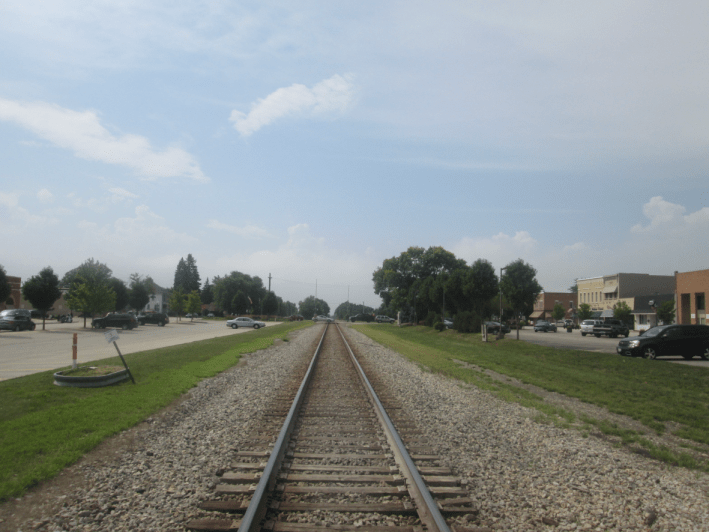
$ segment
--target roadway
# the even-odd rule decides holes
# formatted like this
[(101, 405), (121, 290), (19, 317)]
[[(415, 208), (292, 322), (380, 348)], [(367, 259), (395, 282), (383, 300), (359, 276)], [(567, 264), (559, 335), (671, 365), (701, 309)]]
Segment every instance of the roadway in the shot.
[[(35, 331), (14, 332), (0, 331), (0, 381), (34, 373), (66, 367), (72, 364), (72, 352), (73, 334), (77, 333), (78, 354), (77, 359), (79, 365), (94, 361), (116, 356), (117, 352), (112, 343), (108, 343), (104, 334), (106, 330), (91, 329), (89, 319), (87, 328), (83, 328), (83, 319), (77, 319), (74, 323), (64, 324), (53, 321), (46, 321), (46, 330), (42, 330), (41, 320), (35, 320), (37, 327)], [(165, 326), (150, 325), (140, 326), (133, 330), (117, 330), (120, 339), (116, 342), (122, 354), (126, 354), (187, 343), (234, 334), (248, 333), (254, 329), (241, 328), (234, 330), (225, 326), (225, 321), (195, 320), (184, 319), (180, 322), (171, 317), (171, 322)], [(266, 326), (272, 326), (281, 322), (268, 322)]]

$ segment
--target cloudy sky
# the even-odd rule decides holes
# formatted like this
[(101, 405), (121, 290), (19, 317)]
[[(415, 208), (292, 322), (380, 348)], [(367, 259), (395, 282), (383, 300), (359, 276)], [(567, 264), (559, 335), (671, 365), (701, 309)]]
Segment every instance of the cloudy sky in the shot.
[(0, 18), (0, 201), (1, 263), (9, 274), (28, 278), (49, 265), (60, 275), (91, 257), (107, 264), (124, 281), (135, 272), (171, 287), (179, 258), (193, 254), (203, 280), (235, 270), (268, 279), (278, 296), (297, 302), (316, 293), (334, 308), (346, 299), (378, 306), (370, 278), (382, 261), (414, 246), (441, 246), (470, 262), (483, 257), (499, 268), (520, 257), (535, 267), (545, 291), (564, 291), (578, 278), (623, 272), (663, 274), (709, 268), (709, 3), (700, 0), (669, 3), (619, 0), (590, 2), (339, 1), (259, 2), (117, 0), (73, 1), (5, 0)]

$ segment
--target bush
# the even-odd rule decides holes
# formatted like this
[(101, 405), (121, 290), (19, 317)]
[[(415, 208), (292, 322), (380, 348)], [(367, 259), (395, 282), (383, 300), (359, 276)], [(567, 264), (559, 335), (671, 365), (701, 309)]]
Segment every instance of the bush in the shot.
[(446, 327), (444, 323), (440, 321), (436, 321), (433, 326), (437, 331), (441, 332), (446, 329)]
[(469, 311), (463, 311), (456, 314), (454, 321), (453, 328), (462, 333), (469, 333), (480, 332), (482, 322), (480, 318), (476, 313)]
[(430, 327), (431, 327), (438, 321), (440, 321), (440, 317), (437, 312), (431, 310), (430, 309), (424, 321), (424, 325)]

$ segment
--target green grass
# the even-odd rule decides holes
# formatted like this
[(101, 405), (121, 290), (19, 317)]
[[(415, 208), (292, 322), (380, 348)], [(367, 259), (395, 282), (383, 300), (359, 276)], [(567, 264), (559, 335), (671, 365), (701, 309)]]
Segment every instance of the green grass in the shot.
[(606, 423), (589, 420), (576, 420), (572, 413), (545, 403), (541, 397), (512, 385), (496, 381), (476, 369), (461, 367), (457, 360), (512, 377), (520, 381), (606, 408), (612, 412), (632, 417), (646, 426), (648, 430), (661, 434), (666, 431), (668, 422), (677, 422), (681, 428), (674, 430), (674, 435), (705, 445), (709, 445), (709, 369), (705, 368), (581, 351), (550, 348), (514, 340), (514, 333), (504, 340), (483, 343), (478, 335), (463, 335), (451, 330), (440, 333), (429, 327), (402, 328), (377, 325), (363, 325), (356, 327), (372, 338), (431, 370), (475, 385), (508, 400), (535, 408), (541, 412), (540, 420), (568, 427), (571, 423), (594, 424), (602, 433), (618, 437), (624, 443), (641, 445), (654, 457), (673, 463), (709, 470), (709, 464), (697, 464), (686, 454), (675, 455), (669, 449), (656, 447), (639, 434), (612, 427)]
[[(0, 472), (0, 500), (19, 495), (42, 480), (49, 479), (107, 438), (131, 427), (168, 405), (203, 379), (211, 377), (235, 365), (243, 354), (266, 348), (277, 338), (284, 338), (289, 331), (310, 326), (312, 322), (293, 322), (265, 328), (245, 334), (233, 335), (160, 349), (124, 355), (136, 382), (101, 388), (74, 388), (54, 386), (52, 372), (45, 372), (0, 382)], [(97, 361), (92, 365), (122, 365), (119, 357)]]

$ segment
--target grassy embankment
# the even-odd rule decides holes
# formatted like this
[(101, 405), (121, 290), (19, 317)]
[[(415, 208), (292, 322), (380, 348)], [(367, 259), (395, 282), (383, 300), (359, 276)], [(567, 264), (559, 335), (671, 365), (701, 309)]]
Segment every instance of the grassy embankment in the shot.
[[(133, 426), (168, 405), (203, 379), (211, 377), (237, 364), (243, 354), (269, 347), (277, 337), (285, 339), (289, 331), (309, 326), (312, 321), (283, 324), (246, 333), (137, 353), (124, 356), (136, 381), (136, 386), (129, 381), (117, 386), (101, 388), (67, 388), (53, 385), (52, 372), (44, 372), (0, 382), (0, 501), (23, 493), (30, 487), (53, 476), (107, 438)], [(122, 366), (119, 357), (97, 361), (96, 366), (113, 365)]]
[(597, 420), (585, 416), (578, 418), (574, 413), (550, 404), (538, 395), (519, 387), (494, 380), (479, 369), (462, 367), (459, 361), (512, 377), (520, 381), (606, 408), (611, 412), (628, 416), (643, 423), (649, 432), (664, 433), (671, 422), (677, 423), (679, 428), (673, 429), (674, 434), (689, 441), (686, 447), (704, 451), (709, 443), (709, 369), (697, 367), (583, 351), (550, 348), (514, 340), (514, 333), (501, 341), (481, 342), (479, 334), (460, 334), (452, 330), (440, 333), (429, 327), (401, 328), (383, 325), (364, 325), (356, 327), (374, 340), (404, 355), (413, 361), (433, 371), (473, 384), (506, 400), (520, 403), (538, 410), (540, 421), (578, 428), (587, 434), (594, 430), (616, 437), (623, 443), (644, 448), (651, 456), (666, 462), (709, 471), (709, 462), (699, 462), (687, 453), (677, 453), (664, 446), (656, 446), (639, 432), (622, 428), (603, 420)]

